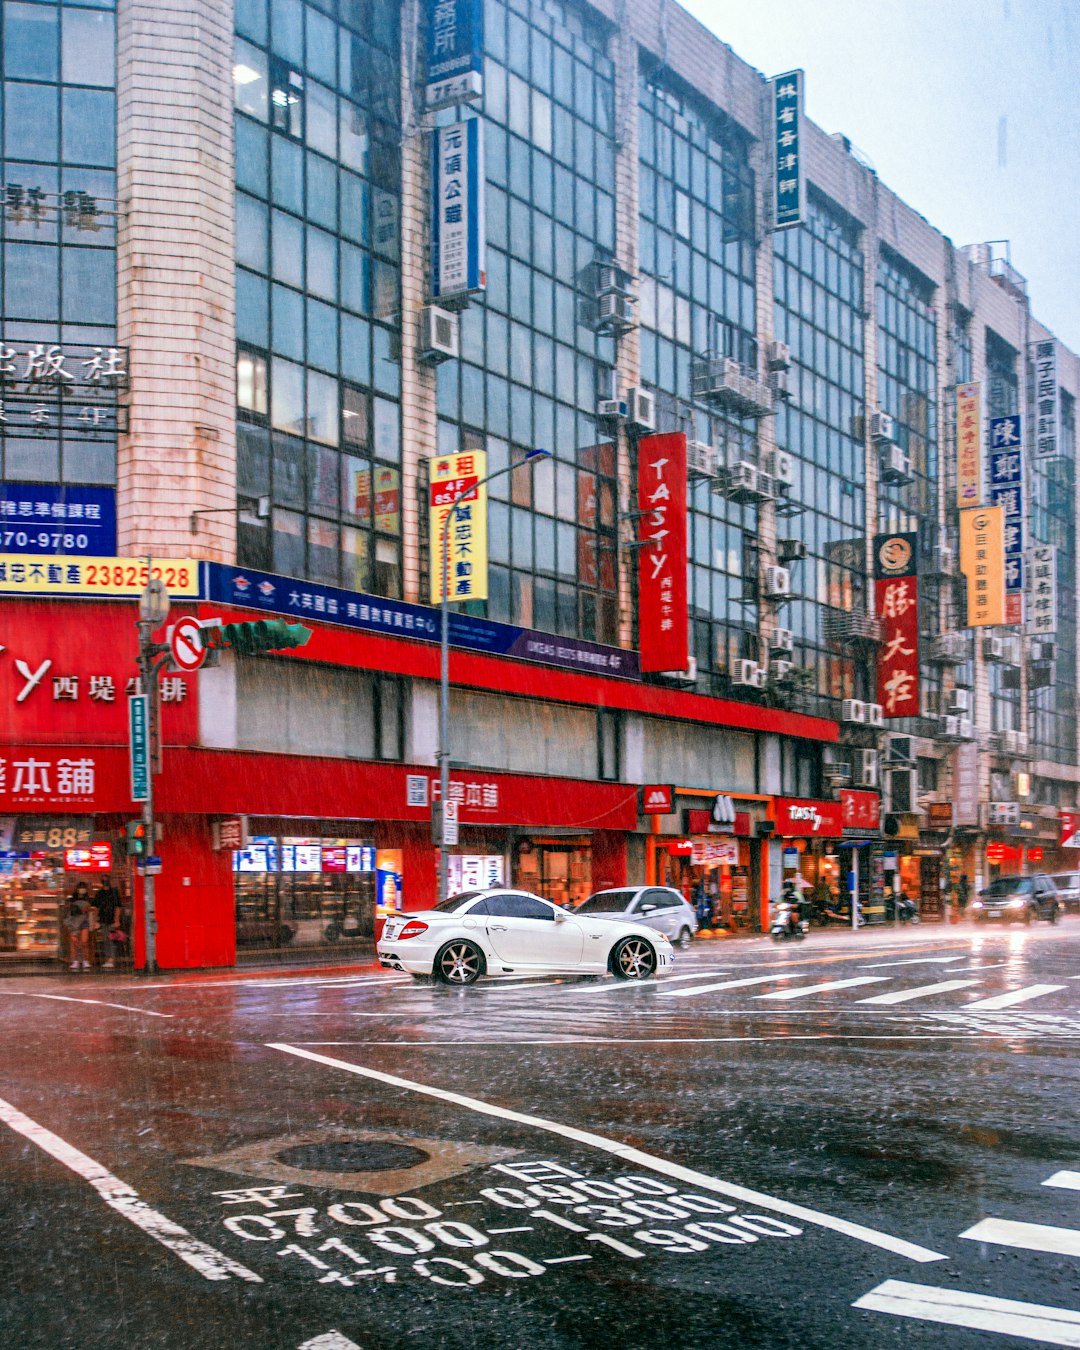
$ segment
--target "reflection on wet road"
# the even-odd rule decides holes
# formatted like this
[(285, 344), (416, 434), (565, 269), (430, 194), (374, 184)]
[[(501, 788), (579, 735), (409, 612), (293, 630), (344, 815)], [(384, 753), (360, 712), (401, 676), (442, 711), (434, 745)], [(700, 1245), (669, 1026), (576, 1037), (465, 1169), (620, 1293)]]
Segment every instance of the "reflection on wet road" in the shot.
[[(704, 943), (680, 955), (674, 977), (640, 985), (593, 979), (520, 979), (452, 990), (373, 969), (121, 979), (21, 980), (0, 985), (7, 1027), (0, 1123), (0, 1170), (8, 1190), (3, 1242), (27, 1275), (0, 1314), (6, 1343), (27, 1347), (140, 1345), (328, 1350), (395, 1345), (560, 1347), (877, 1347), (902, 1334), (909, 1346), (1079, 1345), (1075, 1039), (1080, 1038), (1080, 924), (1052, 930), (824, 936), (800, 946)], [(119, 1290), (106, 1321), (92, 1299), (72, 1300), (71, 1286)]]

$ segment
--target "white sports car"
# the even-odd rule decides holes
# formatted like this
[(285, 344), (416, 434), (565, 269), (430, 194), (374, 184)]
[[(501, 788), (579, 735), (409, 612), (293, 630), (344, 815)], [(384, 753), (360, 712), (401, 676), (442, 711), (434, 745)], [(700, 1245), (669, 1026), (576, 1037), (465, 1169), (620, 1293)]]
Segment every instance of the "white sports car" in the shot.
[(613, 973), (617, 978), (639, 980), (671, 971), (675, 959), (667, 936), (638, 924), (601, 920), (569, 912), (528, 892), (501, 888), (460, 893), (427, 910), (389, 916), (377, 947), (380, 965), (420, 977), (429, 976), (455, 986), (471, 985), (482, 975), (533, 973)]

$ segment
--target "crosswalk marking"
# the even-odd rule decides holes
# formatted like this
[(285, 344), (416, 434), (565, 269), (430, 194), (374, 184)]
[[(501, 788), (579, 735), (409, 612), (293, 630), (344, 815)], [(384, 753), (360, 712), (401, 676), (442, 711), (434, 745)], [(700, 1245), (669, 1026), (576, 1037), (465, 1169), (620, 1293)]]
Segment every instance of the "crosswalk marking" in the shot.
[(1037, 984), (966, 1004), (964, 1011), (969, 1012), (979, 1010), (994, 1010), (1007, 1008), (1064, 989), (1066, 985), (1056, 984)]
[(1080, 1347), (1080, 1313), (1066, 1309), (1005, 1299), (948, 1288), (929, 1286), (889, 1279), (879, 1285), (854, 1303), (854, 1307), (943, 1324), (999, 1333), (1060, 1346)]
[(791, 1000), (808, 996), (818, 993), (859, 986), (876, 982), (882, 982), (890, 978), (881, 976), (862, 976), (844, 980), (832, 981), (810, 986), (782, 990), (763, 995), (755, 996), (761, 999), (782, 1000)]
[(987, 1218), (960, 1234), (961, 1238), (1010, 1247), (1076, 1257), (1080, 1255), (1080, 1230), (994, 1218)]
[(1080, 1172), (1065, 1170), (1057, 1172), (1042, 1183), (1043, 1185), (1075, 1190), (1080, 1190)]
[(967, 954), (956, 956), (914, 958), (897, 961), (887, 961), (871, 963), (864, 963), (865, 969), (872, 969), (920, 964), (952, 964), (969, 959)]
[(748, 987), (769, 983), (777, 980), (803, 977), (807, 972), (800, 971), (789, 974), (774, 974), (763, 976), (745, 978), (709, 984), (693, 988), (658, 992), (658, 997), (689, 997), (720, 990)]
[(970, 987), (979, 983), (975, 980), (949, 980), (905, 990), (894, 991), (858, 1000), (860, 1004), (867, 1004), (887, 1006)]

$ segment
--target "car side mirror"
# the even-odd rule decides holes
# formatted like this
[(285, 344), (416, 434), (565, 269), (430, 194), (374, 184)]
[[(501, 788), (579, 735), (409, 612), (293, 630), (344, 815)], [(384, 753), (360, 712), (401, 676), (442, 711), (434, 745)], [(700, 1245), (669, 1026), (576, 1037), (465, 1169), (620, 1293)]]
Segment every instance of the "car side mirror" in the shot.
[(643, 914), (647, 914), (653, 912), (657, 909), (657, 905), (650, 903), (646, 903), (641, 906), (640, 911)]
[(561, 909), (555, 909), (554, 918), (556, 924), (564, 923), (567, 919), (567, 914)]

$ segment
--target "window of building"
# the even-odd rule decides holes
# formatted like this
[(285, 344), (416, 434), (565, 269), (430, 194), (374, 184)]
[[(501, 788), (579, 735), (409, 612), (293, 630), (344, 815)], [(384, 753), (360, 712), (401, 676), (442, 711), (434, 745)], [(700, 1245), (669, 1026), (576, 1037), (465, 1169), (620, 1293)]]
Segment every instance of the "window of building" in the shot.
[(237, 158), (237, 271), (238, 405), (241, 421), (262, 427), (270, 442), (268, 494), (275, 506), (269, 530), (240, 530), (239, 561), (273, 570), (393, 596), (401, 593), (400, 414), (396, 332), (400, 287), (397, 259), (400, 206), (397, 16), (373, 18), (366, 7), (343, 3), (332, 18), (321, 4), (274, 3), (266, 10), (249, 0), (238, 7), (234, 70)]

